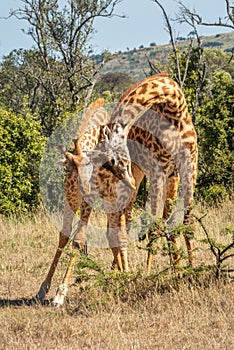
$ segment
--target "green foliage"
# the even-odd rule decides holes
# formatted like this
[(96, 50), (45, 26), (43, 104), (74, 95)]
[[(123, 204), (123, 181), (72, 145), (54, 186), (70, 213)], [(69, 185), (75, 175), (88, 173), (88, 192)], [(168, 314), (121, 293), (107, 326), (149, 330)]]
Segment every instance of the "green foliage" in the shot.
[[(1, 103), (6, 109), (10, 109), (16, 113), (24, 114), (28, 111), (37, 117), (42, 127), (42, 132), (46, 135), (50, 136), (57, 126), (65, 119), (65, 115), (74, 112), (82, 106), (82, 102), (78, 104), (78, 98), (74, 103), (72, 95), (65, 77), (65, 69), (62, 63), (51, 57), (48, 58), (50, 65), (50, 73), (43, 66), (43, 59), (38, 51), (34, 50), (15, 50), (5, 57), (1, 64), (0, 77)], [(84, 100), (84, 95), (80, 94), (81, 100)]]
[[(13, 104), (12, 108), (18, 113), (23, 109), (18, 109), (16, 105), (21, 105), (22, 96), (26, 96), (28, 106), (33, 114), (36, 112), (46, 135), (50, 136), (61, 120), (64, 113), (76, 111), (85, 100), (88, 88), (92, 87), (94, 77), (99, 69), (94, 61), (90, 56), (92, 52), (88, 43), (91, 36), (94, 32), (94, 20), (98, 17), (112, 17), (119, 0), (71, 0), (67, 1), (49, 0), (45, 1), (35, 0), (21, 1), (21, 6), (13, 11), (11, 11), (11, 15), (17, 18), (28, 22), (28, 28), (24, 32), (34, 40), (34, 49), (28, 51), (20, 50), (19, 52), (15, 51), (5, 58), (1, 79), (4, 95), (4, 102)], [(7, 98), (12, 91), (16, 92), (14, 96), (15, 102)]]
[(1, 195), (0, 206), (0, 214), (8, 214), (20, 210), (25, 210), (31, 208), (39, 204), (38, 186), (38, 172), (40, 160), (43, 151), (45, 140), (41, 135), (39, 123), (29, 114), (23, 115), (17, 115), (0, 107), (0, 147), (1, 151), (0, 156), (0, 191)]
[(197, 119), (198, 141), (200, 157), (199, 158), (199, 175), (198, 184), (200, 195), (206, 198), (209, 203), (213, 202), (215, 204), (226, 198), (227, 194), (233, 191), (234, 179), (234, 167), (233, 163), (234, 149), (234, 125), (233, 114), (234, 92), (234, 83), (228, 72), (222, 71), (218, 71), (213, 74), (212, 80), (209, 83), (206, 95), (205, 97)]
[[(234, 182), (234, 165), (233, 161), (234, 153), (234, 125), (233, 112), (234, 98), (233, 65), (230, 54), (217, 49), (200, 51), (194, 47), (190, 53), (190, 59), (187, 63), (187, 73), (185, 70), (186, 64), (186, 52), (178, 52), (181, 76), (186, 72), (186, 78), (184, 82), (183, 88), (188, 106), (193, 119), (198, 136), (199, 160), (199, 170), (196, 193), (199, 200), (203, 200), (210, 205), (216, 205), (232, 194)], [(170, 63), (172, 77), (176, 78), (175, 59), (172, 54)]]
[(224, 201), (228, 196), (227, 191), (224, 185), (220, 184), (221, 185), (215, 184), (214, 185), (210, 185), (208, 188), (204, 187), (199, 194), (199, 196), (204, 198), (206, 203), (211, 206), (218, 205)]

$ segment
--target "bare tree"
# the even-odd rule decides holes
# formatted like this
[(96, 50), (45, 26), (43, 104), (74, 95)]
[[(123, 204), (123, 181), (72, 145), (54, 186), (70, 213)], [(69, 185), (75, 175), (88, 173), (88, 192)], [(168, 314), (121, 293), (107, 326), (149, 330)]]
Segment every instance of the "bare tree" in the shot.
[[(164, 7), (159, 0), (153, 0), (162, 10), (166, 25), (166, 29), (168, 32), (170, 37), (170, 41), (172, 46), (172, 50), (174, 57), (176, 65), (176, 79), (183, 90), (183, 88), (187, 77), (188, 71), (189, 63), (193, 54), (193, 50), (195, 42), (194, 38), (190, 38), (190, 41), (185, 53), (185, 61), (183, 65), (183, 69), (181, 69), (180, 51), (177, 46), (176, 39), (175, 39), (170, 19)], [(196, 115), (200, 102), (200, 98), (204, 83), (206, 71), (206, 67), (202, 59), (203, 50), (201, 45), (201, 41), (196, 28), (196, 23), (192, 16), (186, 17), (186, 21), (189, 26), (191, 26), (193, 32), (196, 40), (197, 54), (197, 79), (195, 89), (195, 98), (191, 106), (192, 108), (192, 117), (194, 124), (196, 120)], [(184, 22), (184, 19), (177, 15), (176, 21)], [(152, 64), (151, 67), (152, 70)]]
[[(178, 15), (177, 21), (181, 23), (186, 23), (192, 27), (198, 43), (199, 53), (199, 65), (202, 61), (202, 51), (203, 53), (200, 36), (199, 37), (196, 25), (211, 26), (225, 27), (229, 28), (234, 29), (234, 0), (224, 0), (226, 7), (226, 14), (223, 18), (219, 17), (218, 21), (210, 22), (203, 21), (202, 16), (197, 14), (195, 10), (191, 11), (182, 1), (178, 1), (180, 8), (180, 15)], [(198, 82), (199, 82), (196, 95), (195, 107), (194, 110), (199, 106), (199, 99), (200, 93), (202, 89), (206, 70), (205, 63), (203, 63), (203, 69), (198, 71)], [(230, 57), (228, 64), (233, 58), (233, 53)]]
[(195, 22), (199, 25), (208, 26), (216, 26), (225, 27), (229, 28), (234, 29), (234, 1), (232, 0), (222, 0), (225, 2), (226, 8), (226, 16), (222, 17), (219, 17), (217, 21), (211, 22), (207, 22), (203, 20), (201, 15), (197, 14), (196, 11), (192, 11), (187, 7), (184, 5), (182, 1), (179, 1), (180, 6), (182, 11), (181, 12), (185, 19), (188, 18), (192, 18), (194, 22)]
[(169, 18), (165, 9), (163, 5), (157, 0), (153, 0), (160, 8), (162, 10), (165, 21), (166, 26), (166, 30), (168, 31), (170, 37), (170, 41), (172, 46), (173, 52), (175, 58), (177, 71), (177, 78), (178, 82), (182, 89), (183, 89), (183, 84), (185, 77), (185, 73), (183, 78), (181, 75), (181, 71), (179, 61), (179, 56), (178, 51), (174, 37), (174, 36), (171, 24)]

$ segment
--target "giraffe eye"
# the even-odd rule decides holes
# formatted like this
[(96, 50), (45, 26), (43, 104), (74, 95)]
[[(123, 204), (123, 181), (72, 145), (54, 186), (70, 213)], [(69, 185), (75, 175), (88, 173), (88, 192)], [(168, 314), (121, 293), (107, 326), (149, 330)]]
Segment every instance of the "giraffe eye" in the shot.
[(118, 162), (118, 166), (123, 168), (126, 167), (127, 163), (128, 165), (128, 160), (126, 159), (122, 159)]
[(114, 158), (112, 158), (111, 161), (111, 165), (114, 166), (115, 166), (115, 162), (116, 163)]

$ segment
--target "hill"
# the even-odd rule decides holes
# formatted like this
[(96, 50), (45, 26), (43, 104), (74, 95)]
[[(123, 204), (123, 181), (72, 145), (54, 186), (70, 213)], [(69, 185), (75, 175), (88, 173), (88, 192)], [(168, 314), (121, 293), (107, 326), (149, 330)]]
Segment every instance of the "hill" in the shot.
[[(158, 46), (154, 43), (151, 43), (149, 47), (144, 47), (142, 44), (137, 50), (136, 48), (123, 52), (120, 51), (110, 56), (110, 60), (106, 64), (101, 72), (104, 74), (108, 72), (119, 72), (124, 73), (128, 75), (135, 80), (141, 79), (145, 77), (149, 71), (149, 67), (148, 58), (152, 61), (158, 61), (162, 63), (166, 63), (168, 55), (171, 51), (171, 45), (170, 43), (163, 45)], [(218, 34), (214, 36), (205, 36), (201, 37), (202, 46), (205, 48), (219, 48), (223, 50), (228, 52), (232, 51), (234, 44), (234, 31), (229, 33), (224, 33)], [(182, 49), (189, 45), (190, 41), (191, 40), (180, 37), (177, 40), (177, 44), (180, 49)]]

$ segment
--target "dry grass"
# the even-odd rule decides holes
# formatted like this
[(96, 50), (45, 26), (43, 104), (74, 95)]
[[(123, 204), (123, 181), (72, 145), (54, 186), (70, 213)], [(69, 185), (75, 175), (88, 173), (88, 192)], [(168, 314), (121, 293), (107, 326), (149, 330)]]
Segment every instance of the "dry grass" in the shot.
[[(207, 272), (198, 278), (184, 278), (177, 282), (168, 275), (156, 276), (158, 272), (168, 265), (168, 259), (159, 254), (155, 260), (153, 275), (147, 278), (142, 272), (145, 266), (146, 252), (138, 249), (133, 242), (130, 247), (130, 264), (132, 273), (127, 275), (114, 275), (109, 270), (112, 255), (106, 250), (90, 249), (89, 255), (102, 271), (98, 272), (93, 269), (79, 268), (77, 273), (82, 273), (82, 282), (71, 287), (65, 306), (59, 310), (47, 305), (27, 304), (28, 300), (35, 295), (46, 273), (57, 245), (58, 232), (43, 214), (39, 213), (31, 217), (23, 217), (19, 219), (3, 220), (1, 224), (0, 261), (0, 274), (1, 278), (0, 291), (0, 349), (8, 350), (13, 349), (106, 349), (110, 350), (125, 349), (185, 349), (198, 350), (221, 349), (230, 350), (234, 348), (234, 295), (232, 279), (226, 278), (216, 282), (211, 272)], [(210, 233), (217, 242), (224, 244), (230, 237), (221, 232), (227, 226), (234, 228), (234, 205), (228, 201), (222, 208), (210, 210), (204, 220)], [(197, 242), (196, 258), (199, 264), (211, 265), (216, 261), (205, 243)], [(53, 296), (65, 270), (67, 259), (66, 253), (54, 278), (49, 298)], [(200, 240), (205, 236), (198, 225), (196, 237)]]

